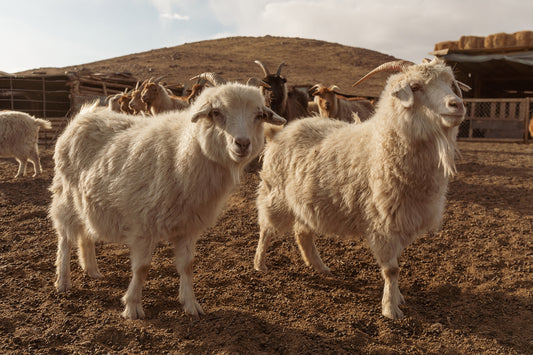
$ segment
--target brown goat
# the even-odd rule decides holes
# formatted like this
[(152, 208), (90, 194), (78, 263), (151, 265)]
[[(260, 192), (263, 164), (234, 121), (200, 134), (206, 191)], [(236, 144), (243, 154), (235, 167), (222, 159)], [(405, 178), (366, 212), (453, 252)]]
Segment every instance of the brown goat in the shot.
[(131, 95), (131, 99), (129, 103), (129, 107), (133, 112), (133, 114), (139, 114), (142, 112), (148, 112), (146, 103), (143, 102), (141, 98), (142, 92), (142, 88), (140, 88), (133, 91), (132, 91)]
[(170, 94), (164, 86), (158, 83), (151, 82), (147, 83), (142, 91), (141, 96), (142, 101), (147, 105), (147, 109), (154, 115), (163, 112), (175, 110), (181, 110), (189, 106), (188, 105), (187, 101), (177, 96)]
[(205, 88), (205, 84), (199, 83), (196, 84), (195, 83), (191, 89), (191, 91), (189, 94), (186, 98), (187, 103), (190, 104), (196, 99), (203, 90)]
[(309, 91), (314, 97), (314, 102), (317, 104), (320, 116), (339, 120), (351, 123), (359, 121), (363, 121), (370, 117), (374, 111), (372, 103), (365, 99), (360, 99), (360, 98), (352, 100), (340, 96), (337, 85), (333, 85), (328, 88), (320, 84), (315, 84)]
[(132, 109), (130, 108), (129, 103), (131, 100), (132, 99), (131, 92), (129, 93), (124, 93), (118, 100), (119, 105), (122, 112), (128, 114), (132, 114), (134, 113)]

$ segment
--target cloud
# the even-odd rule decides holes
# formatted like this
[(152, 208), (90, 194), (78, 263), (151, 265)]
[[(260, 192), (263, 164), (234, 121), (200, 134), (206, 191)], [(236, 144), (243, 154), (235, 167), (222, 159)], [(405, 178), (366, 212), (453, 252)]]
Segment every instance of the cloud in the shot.
[(223, 2), (211, 0), (209, 5), (217, 20), (233, 31), (235, 35), (271, 35), (310, 38), (370, 49), (401, 58), (418, 62), (432, 51), (436, 43), (451, 40), (457, 40), (463, 35), (473, 35), (484, 36), (498, 32), (512, 32), (531, 29), (531, 18), (529, 14), (533, 11), (533, 5), (519, 0), (509, 0), (505, 3), (498, 0), (449, 0), (442, 2), (419, 0), (379, 0), (370, 2), (357, 0), (264, 0), (257, 1), (241, 0), (227, 0)]
[(190, 19), (189, 16), (183, 15), (181, 15), (177, 13), (173, 13), (163, 12), (164, 13), (160, 13), (160, 17), (164, 19), (175, 20), (181, 20), (186, 21)]
[(199, 7), (204, 6), (203, 1), (198, 1), (194, 4), (194, 0), (149, 0), (154, 8), (156, 9), (159, 14), (160, 19), (168, 20), (189, 21), (191, 18), (190, 13)]

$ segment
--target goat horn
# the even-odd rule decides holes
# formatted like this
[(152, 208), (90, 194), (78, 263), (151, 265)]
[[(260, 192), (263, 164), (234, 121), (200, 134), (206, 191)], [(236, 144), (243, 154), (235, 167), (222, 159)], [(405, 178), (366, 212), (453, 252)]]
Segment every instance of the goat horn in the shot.
[(286, 65), (283, 61), (279, 66), (276, 73), (276, 76), (280, 76), (281, 71), (283, 66)]
[(261, 79), (254, 77), (252, 77), (248, 79), (246, 83), (247, 86), (263, 87), (269, 89), (272, 87), (266, 82)]
[(362, 82), (366, 80), (375, 74), (384, 71), (389, 71), (400, 72), (404, 70), (408, 67), (415, 64), (413, 62), (402, 60), (398, 60), (400, 61), (394, 61), (385, 63), (381, 65), (374, 69), (363, 77), (358, 81), (351, 86), (354, 87), (358, 85)]
[(323, 87), (322, 84), (315, 84), (315, 85), (308, 89), (308, 93), (312, 95), (313, 94), (317, 91), (321, 89)]
[(168, 77), (168, 74), (164, 74), (166, 75), (163, 75), (159, 77), (156, 78), (155, 81), (157, 83), (162, 79), (166, 77), (167, 75)]
[(196, 84), (202, 85), (202, 86), (206, 84), (207, 80), (203, 77), (200, 77), (200, 75), (196, 75), (196, 76), (190, 78), (189, 80), (191, 81), (197, 79)]
[(141, 84), (141, 88), (144, 88), (145, 87), (148, 82), (149, 84), (149, 79), (145, 79)]
[(258, 64), (262, 69), (265, 75), (265, 76), (269, 76), (270, 75), (267, 69), (264, 65), (263, 63), (258, 60), (255, 60), (254, 63)]
[(204, 72), (191, 78), (190, 80), (198, 79), (202, 79), (206, 80), (215, 86), (218, 86), (226, 83), (226, 82), (219, 74), (212, 72)]

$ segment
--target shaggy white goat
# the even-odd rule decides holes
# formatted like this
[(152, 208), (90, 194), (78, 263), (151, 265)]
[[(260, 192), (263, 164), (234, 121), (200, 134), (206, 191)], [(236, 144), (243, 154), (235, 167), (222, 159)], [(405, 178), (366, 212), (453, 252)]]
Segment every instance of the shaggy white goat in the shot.
[(272, 237), (277, 233), (293, 231), (302, 256), (307, 265), (312, 265), (318, 272), (329, 273), (329, 269), (322, 261), (314, 243), (315, 234), (331, 234), (349, 238), (364, 235), (381, 269), (385, 283), (382, 304), (382, 315), (395, 319), (404, 316), (398, 305), (405, 301), (398, 287), (398, 256), (420, 234), (440, 228), (444, 208), (448, 179), (455, 171), (454, 157), (456, 134), (465, 112), (459, 88), (451, 69), (438, 59), (418, 65), (394, 62), (382, 66), (373, 71), (394, 70), (401, 72), (390, 77), (379, 101), (375, 114), (369, 120), (357, 125), (314, 117), (303, 119), (288, 125), (266, 146), (257, 203), (260, 229), (260, 237), (254, 261), (255, 270), (266, 270), (266, 250)]
[(53, 193), (50, 215), (58, 234), (57, 271), (56, 288), (61, 292), (71, 288), (70, 267), (70, 248), (73, 243), (78, 243), (80, 264), (90, 277), (102, 278), (96, 263), (94, 244), (96, 239), (129, 244), (133, 277), (123, 299), (125, 306), (123, 317), (134, 319), (144, 317), (141, 298), (153, 251), (159, 241), (168, 240), (175, 247), (175, 262), (180, 278), (179, 298), (187, 314), (196, 315), (203, 312), (193, 293), (192, 266), (196, 241), (205, 229), (214, 225), (227, 199), (239, 182), (240, 175), (245, 166), (261, 152), (264, 144), (263, 123), (284, 124), (285, 120), (266, 107), (259, 89), (234, 83), (205, 89), (189, 109), (162, 114), (151, 120), (110, 112), (94, 112), (87, 108), (77, 115), (57, 141), (54, 157), (55, 163), (55, 175), (50, 189)]
[(38, 133), (40, 128), (51, 130), (52, 126), (50, 121), (33, 117), (27, 113), (15, 111), (0, 111), (0, 157), (14, 157), (19, 164), (19, 168), (15, 178), (25, 176), (28, 159), (33, 164), (34, 170), (34, 177), (42, 173), (42, 168), (39, 157), (38, 144)]

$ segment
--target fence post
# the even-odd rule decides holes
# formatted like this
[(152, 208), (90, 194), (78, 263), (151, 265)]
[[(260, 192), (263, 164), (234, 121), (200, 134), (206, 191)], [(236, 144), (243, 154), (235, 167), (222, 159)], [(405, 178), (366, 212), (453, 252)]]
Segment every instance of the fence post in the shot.
[(524, 143), (528, 143), (529, 122), (531, 118), (530, 105), (531, 107), (531, 99), (530, 97), (523, 99), (523, 105), (525, 106), (523, 110), (524, 126)]

